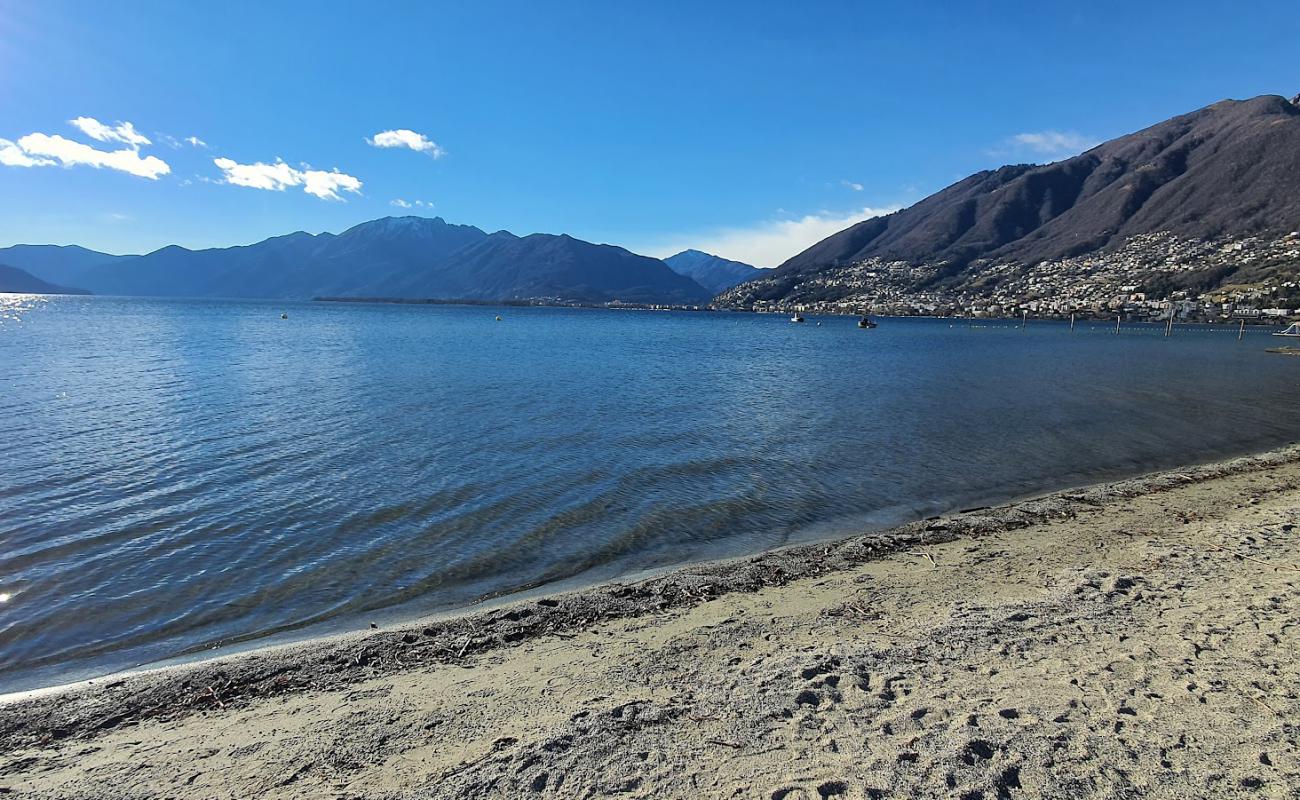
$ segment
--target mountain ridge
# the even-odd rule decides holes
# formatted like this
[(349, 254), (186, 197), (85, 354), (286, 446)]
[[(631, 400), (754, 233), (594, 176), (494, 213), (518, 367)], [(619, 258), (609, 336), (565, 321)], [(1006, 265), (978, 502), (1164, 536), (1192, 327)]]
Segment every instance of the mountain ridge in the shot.
[(40, 279), (23, 269), (0, 263), (0, 293), (40, 294), (87, 295), (91, 293), (82, 289), (56, 285)]
[(41, 245), (21, 244), (0, 249), (0, 263), (23, 270), (46, 282), (63, 286), (81, 286), (81, 278), (88, 269), (102, 264), (115, 263), (137, 257), (133, 255), (115, 255), (92, 250), (76, 245)]
[[(936, 288), (962, 292), (980, 280), (992, 264), (1031, 265), (1122, 250), (1133, 238), (1163, 233), (1185, 240), (1211, 241), (1227, 237), (1282, 236), (1300, 224), (1300, 105), (1277, 94), (1241, 100), (1224, 100), (1105, 142), (1075, 156), (1047, 164), (1010, 165), (973, 174), (898, 212), (860, 222), (819, 242), (784, 262), (756, 285), (731, 291), (723, 304), (794, 297), (817, 276), (870, 261), (928, 267), (911, 288), (918, 290)], [(828, 299), (834, 292), (824, 288), (817, 290)]]
[(674, 271), (692, 279), (716, 295), (741, 283), (758, 277), (764, 271), (757, 267), (694, 249), (688, 249), (662, 260)]
[(152, 296), (302, 299), (317, 297), (388, 297), (396, 299), (552, 300), (562, 302), (622, 302), (690, 305), (707, 303), (714, 293), (671, 270), (665, 263), (612, 245), (597, 245), (563, 234), (531, 234), (522, 238), (503, 230), (490, 234), (474, 226), (448, 223), (440, 217), (383, 217), (354, 225), (338, 234), (297, 231), (246, 245), (194, 250), (171, 244), (139, 256), (86, 255), (78, 282), (99, 294)]

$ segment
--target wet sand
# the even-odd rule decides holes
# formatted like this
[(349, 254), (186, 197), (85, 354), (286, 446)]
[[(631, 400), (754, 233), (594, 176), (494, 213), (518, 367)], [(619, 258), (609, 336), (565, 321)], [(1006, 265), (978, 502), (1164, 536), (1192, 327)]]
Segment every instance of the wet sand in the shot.
[(915, 524), (880, 534), (684, 569), (646, 580), (524, 601), (482, 613), (274, 648), (74, 687), (0, 706), (0, 792), (22, 797), (633, 797), (876, 798), (1294, 797), (1300, 793), (1296, 719), (1300, 718), (1300, 447), (1159, 474)]

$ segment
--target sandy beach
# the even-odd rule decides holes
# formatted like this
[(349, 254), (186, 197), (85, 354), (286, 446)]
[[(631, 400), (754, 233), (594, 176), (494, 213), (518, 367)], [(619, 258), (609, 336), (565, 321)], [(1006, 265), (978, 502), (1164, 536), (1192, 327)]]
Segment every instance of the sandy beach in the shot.
[(1296, 739), (1300, 684), (1300, 446), (1261, 455), (1158, 474), (908, 525), (893, 531), (684, 569), (645, 580), (519, 602), (479, 613), (263, 650), (142, 674), (115, 677), (5, 704), (0, 710), (0, 793), (17, 797), (137, 797), (146, 798), (349, 797), (421, 798), (548, 797), (906, 798), (1296, 797), (1300, 792)]

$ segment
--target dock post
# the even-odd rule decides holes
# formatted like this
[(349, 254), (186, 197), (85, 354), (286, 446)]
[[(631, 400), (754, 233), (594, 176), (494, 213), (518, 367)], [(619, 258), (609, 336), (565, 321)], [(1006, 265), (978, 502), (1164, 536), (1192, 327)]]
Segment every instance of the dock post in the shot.
[(1115, 332), (1117, 336), (1120, 333), (1121, 315), (1117, 315), (1116, 329)]

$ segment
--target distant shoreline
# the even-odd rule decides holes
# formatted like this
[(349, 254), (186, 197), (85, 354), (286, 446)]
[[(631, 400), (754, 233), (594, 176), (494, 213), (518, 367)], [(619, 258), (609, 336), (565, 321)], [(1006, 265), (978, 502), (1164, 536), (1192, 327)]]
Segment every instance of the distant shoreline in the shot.
[[(359, 297), (320, 296), (311, 298), (311, 302), (372, 304), (421, 305), (492, 307), (580, 308), (617, 310), (642, 310), (721, 313), (728, 314), (782, 315), (792, 313), (792, 309), (763, 310), (708, 306), (632, 303), (609, 303), (550, 301), (535, 299), (488, 300), (466, 299)], [(885, 319), (927, 319), (974, 322), (1001, 322), (1020, 323), (1026, 320), (1034, 321), (1069, 322), (1072, 316), (1059, 314), (1020, 316), (972, 316), (917, 314), (888, 314), (870, 313), (866, 316)], [(1252, 318), (1227, 318), (1220, 321), (1199, 320), (1175, 321), (1174, 326), (1233, 326), (1244, 322), (1247, 327), (1285, 327), (1287, 320)], [(1166, 320), (1111, 314), (1080, 314), (1075, 315), (1076, 323), (1114, 323), (1118, 315), (1122, 324), (1162, 325)], [(843, 317), (859, 317), (864, 315), (855, 311), (823, 311), (802, 311), (806, 316)]]
[(715, 310), (700, 306), (621, 302), (599, 303), (590, 302), (530, 299), (526, 300), (514, 299), (506, 300), (450, 299), (424, 298), (420, 299), (373, 297), (350, 297), (320, 296), (311, 298), (311, 302), (352, 303), (357, 304), (436, 305), (487, 307), (534, 307), (557, 308), (586, 308), (618, 310), (622, 309), (668, 311), (704, 311)]

